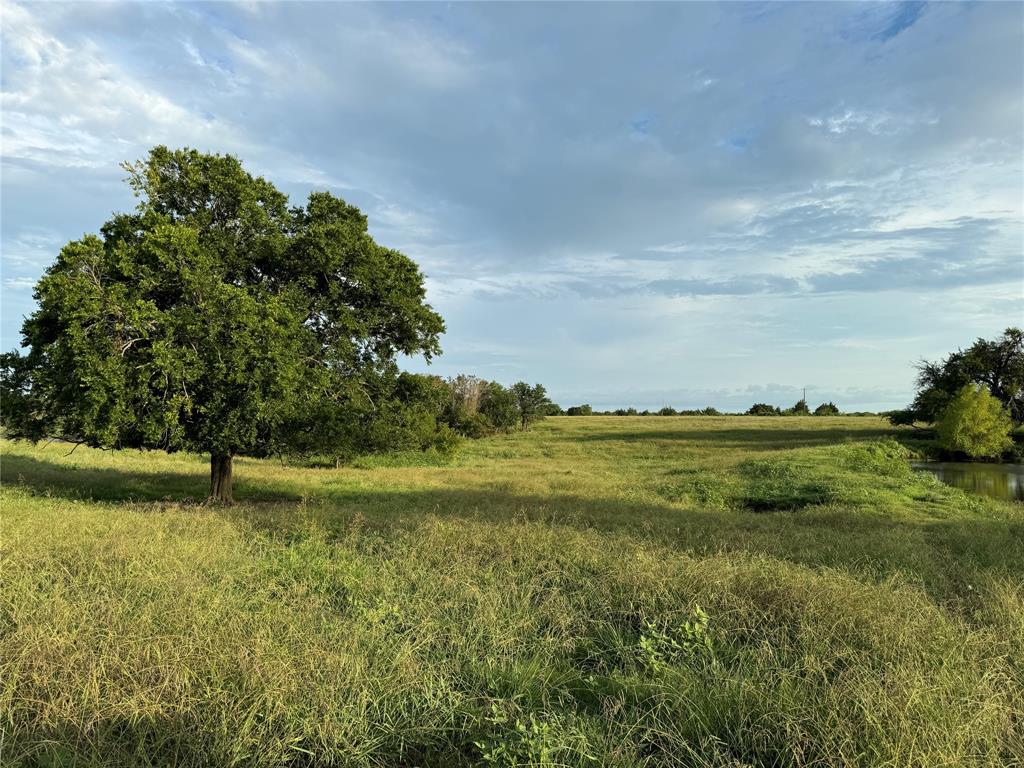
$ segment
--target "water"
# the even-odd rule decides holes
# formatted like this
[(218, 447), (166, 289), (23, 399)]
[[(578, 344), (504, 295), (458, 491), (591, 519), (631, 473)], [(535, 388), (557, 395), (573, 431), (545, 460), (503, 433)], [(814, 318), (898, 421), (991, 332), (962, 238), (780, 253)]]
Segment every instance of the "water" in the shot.
[(943, 483), (971, 492), (1003, 500), (1024, 501), (1024, 464), (999, 464), (936, 462), (912, 462), (914, 470), (930, 473)]

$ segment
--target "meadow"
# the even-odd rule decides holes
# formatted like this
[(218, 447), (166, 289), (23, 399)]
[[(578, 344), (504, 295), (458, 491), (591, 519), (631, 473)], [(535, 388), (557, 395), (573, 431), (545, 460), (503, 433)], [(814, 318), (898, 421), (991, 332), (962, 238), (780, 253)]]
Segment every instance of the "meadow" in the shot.
[(276, 460), (236, 459), (234, 507), (202, 504), (209, 479), (208, 457), (135, 451), (105, 452), (56, 444), (3, 443), (0, 605), (0, 764), (7, 766), (896, 766), (1024, 766), (1024, 513), (1021, 505), (969, 495), (909, 470), (910, 433), (873, 418), (557, 417), (521, 433), (467, 442), (452, 459), (428, 454), (368, 458), (339, 469), (301, 468)]

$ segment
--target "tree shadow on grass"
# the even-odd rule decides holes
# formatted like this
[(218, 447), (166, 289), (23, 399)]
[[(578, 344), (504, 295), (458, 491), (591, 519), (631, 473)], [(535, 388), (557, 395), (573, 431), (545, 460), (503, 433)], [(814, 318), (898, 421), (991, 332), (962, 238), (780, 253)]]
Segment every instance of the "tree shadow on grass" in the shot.
[[(455, 520), (495, 526), (497, 531), (517, 522), (620, 535), (697, 557), (729, 553), (771, 557), (805, 566), (836, 568), (879, 579), (901, 572), (921, 581), (936, 600), (958, 600), (971, 596), (968, 585), (975, 574), (988, 571), (1020, 576), (1024, 559), (1024, 520), (1018, 518), (893, 518), (855, 507), (809, 506), (794, 512), (759, 513), (748, 511), (685, 508), (664, 503), (552, 494), (524, 494), (500, 487), (356, 487), (338, 484), (321, 486), (311, 495), (277, 487), (244, 483), (239, 482), (238, 505), (221, 510), (228, 519), (239, 519), (269, 533), (286, 535), (312, 518), (334, 535), (344, 535), (355, 520), (386, 537), (391, 530), (412, 530), (430, 520)], [(73, 469), (55, 462), (17, 455), (4, 458), (3, 482), (14, 482), (38, 494), (74, 499), (143, 503), (196, 500), (205, 478), (199, 473), (144, 473), (109, 469)]]
[[(205, 499), (209, 488), (209, 471), (197, 464), (195, 472), (150, 472), (104, 467), (85, 467), (13, 453), (4, 455), (0, 467), (0, 483), (24, 486), (41, 495), (53, 495), (76, 500), (85, 499), (110, 502), (144, 501), (201, 501)], [(238, 502), (257, 501), (283, 501), (300, 499), (301, 493), (259, 482), (256, 466), (243, 465), (241, 472), (236, 471), (235, 495)]]

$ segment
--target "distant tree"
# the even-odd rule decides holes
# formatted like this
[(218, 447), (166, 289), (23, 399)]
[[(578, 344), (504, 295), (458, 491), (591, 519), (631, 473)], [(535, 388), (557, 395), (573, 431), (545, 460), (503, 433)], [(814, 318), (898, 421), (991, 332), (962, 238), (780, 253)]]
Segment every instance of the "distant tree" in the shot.
[(840, 411), (836, 405), (830, 401), (829, 402), (820, 404), (814, 411), (813, 415), (818, 416), (832, 416), (839, 415)]
[(520, 415), (517, 397), (513, 389), (509, 389), (496, 382), (487, 382), (484, 387), (480, 399), (479, 414), (486, 418), (493, 430), (502, 431), (508, 431), (514, 429), (519, 423)]
[(425, 302), (423, 277), (413, 260), (372, 240), (363, 213), (327, 192), (312, 193), (304, 207), (290, 207), (287, 197), (265, 179), (248, 174), (235, 157), (156, 147), (143, 162), (124, 166), (140, 203), (134, 213), (114, 215), (99, 232), (67, 244), (35, 288), (38, 307), (22, 328), (26, 357), (8, 356), (3, 393), (6, 428), (11, 435), (37, 439), (48, 435), (103, 448), (139, 447), (204, 452), (211, 454), (211, 499), (232, 501), (232, 457), (238, 454), (264, 454), (283, 446), (310, 412), (337, 413), (369, 397), (367, 383), (392, 374), (397, 353), (437, 355), (444, 321)]
[(536, 384), (532, 387), (525, 382), (519, 381), (510, 388), (517, 404), (520, 426), (524, 431), (528, 426), (536, 421), (544, 418), (544, 408), (551, 403), (542, 384)]
[(708, 406), (701, 410), (701, 415), (706, 416), (718, 416), (722, 415), (716, 408)]
[(810, 411), (805, 399), (801, 398), (794, 406), (787, 411), (788, 414), (802, 416), (810, 415)]
[(996, 397), (992, 396), (985, 387), (973, 384), (963, 386), (957, 394), (945, 407), (938, 418), (936, 429), (939, 444), (947, 450), (965, 454), (973, 458), (995, 458), (1014, 444), (1008, 435), (1014, 426), (1006, 409)]
[(780, 415), (781, 411), (777, 407), (763, 403), (755, 403), (746, 413), (746, 415), (761, 416), (771, 416)]
[(563, 410), (558, 404), (549, 401), (540, 408), (544, 416), (558, 416), (563, 415)]
[(1010, 327), (996, 340), (978, 339), (969, 349), (953, 352), (940, 362), (922, 361), (918, 367), (918, 391), (910, 409), (914, 421), (934, 422), (950, 401), (959, 394), (965, 384), (983, 384), (1006, 408), (1015, 424), (1024, 423), (1024, 330)]
[(566, 411), (566, 415), (571, 416), (589, 416), (593, 414), (592, 407), (588, 404), (584, 404), (582, 405), (569, 407)]
[(657, 413), (657, 415), (662, 416), (674, 416), (679, 414), (673, 407), (669, 406), (663, 406)]

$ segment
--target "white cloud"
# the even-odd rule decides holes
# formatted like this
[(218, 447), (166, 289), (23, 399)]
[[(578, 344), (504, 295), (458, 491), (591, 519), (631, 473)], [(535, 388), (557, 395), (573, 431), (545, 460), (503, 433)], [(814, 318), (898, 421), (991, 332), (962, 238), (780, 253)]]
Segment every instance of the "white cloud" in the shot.
[(2, 262), (5, 268), (13, 267), (31, 269), (40, 271), (53, 260), (65, 240), (56, 231), (43, 228), (30, 228), (20, 230), (17, 235), (9, 238), (5, 235), (2, 242)]
[(855, 131), (863, 131), (873, 135), (894, 134), (908, 132), (922, 126), (936, 125), (940, 119), (933, 114), (913, 115), (897, 115), (884, 110), (856, 110), (848, 108), (841, 108), (829, 114), (807, 118), (807, 122), (810, 126), (823, 129), (832, 134), (840, 135)]
[(208, 133), (206, 122), (108, 61), (100, 46), (87, 39), (75, 44), (65, 43), (47, 32), (33, 18), (29, 9), (7, 1), (4, 6), (5, 83), (0, 102), (5, 121), (1, 149), (2, 157), (64, 167), (108, 167), (123, 159), (126, 148), (158, 142), (171, 131), (187, 131), (197, 138)]
[(16, 290), (21, 290), (32, 289), (37, 281), (35, 278), (17, 277), (15, 278), (4, 278), (4, 285), (9, 288)]

